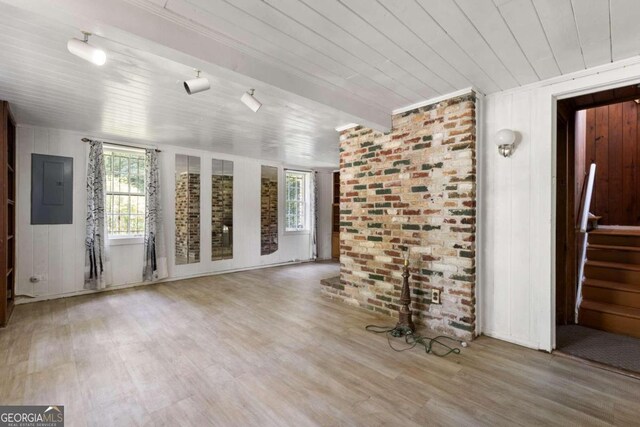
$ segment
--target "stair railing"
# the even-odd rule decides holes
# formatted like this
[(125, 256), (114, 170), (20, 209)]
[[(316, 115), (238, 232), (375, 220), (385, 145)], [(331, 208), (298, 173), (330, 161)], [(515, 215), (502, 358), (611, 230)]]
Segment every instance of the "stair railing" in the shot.
[(582, 244), (580, 252), (579, 272), (577, 282), (577, 288), (575, 308), (575, 323), (578, 323), (579, 309), (582, 302), (582, 290), (584, 279), (585, 281), (584, 272), (585, 268), (588, 242), (588, 234), (587, 230), (588, 224), (590, 207), (595, 179), (596, 168), (596, 164), (592, 163), (590, 166), (586, 187), (585, 195), (583, 201), (580, 212), (579, 232), (582, 236)]

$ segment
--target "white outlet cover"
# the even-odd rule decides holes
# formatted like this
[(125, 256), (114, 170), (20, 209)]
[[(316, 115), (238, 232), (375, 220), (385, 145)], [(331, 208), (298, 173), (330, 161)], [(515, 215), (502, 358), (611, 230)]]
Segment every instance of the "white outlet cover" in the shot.
[(440, 304), (441, 296), (440, 291), (436, 289), (432, 289), (432, 303), (435, 304)]

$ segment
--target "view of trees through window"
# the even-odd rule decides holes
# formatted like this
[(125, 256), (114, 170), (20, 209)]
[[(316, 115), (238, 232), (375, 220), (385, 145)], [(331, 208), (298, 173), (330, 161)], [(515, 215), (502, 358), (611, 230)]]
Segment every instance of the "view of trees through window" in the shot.
[(143, 150), (124, 150), (112, 148), (105, 146), (104, 153), (106, 176), (106, 196), (105, 205), (107, 224), (107, 231), (109, 236), (142, 236), (144, 232), (145, 204), (145, 185), (144, 180), (145, 162), (145, 154)]
[(307, 229), (307, 208), (306, 186), (307, 172), (286, 171), (285, 186), (286, 199), (285, 222), (286, 231), (299, 231)]

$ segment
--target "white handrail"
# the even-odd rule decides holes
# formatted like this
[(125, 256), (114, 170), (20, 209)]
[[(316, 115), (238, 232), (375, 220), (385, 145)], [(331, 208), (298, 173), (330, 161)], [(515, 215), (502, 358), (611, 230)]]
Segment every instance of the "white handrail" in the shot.
[(581, 212), (579, 232), (583, 235), (581, 250), (581, 255), (580, 259), (576, 298), (575, 311), (574, 315), (575, 323), (578, 323), (579, 310), (582, 300), (582, 288), (584, 280), (584, 272), (586, 260), (588, 241), (587, 225), (588, 225), (589, 214), (595, 178), (596, 164), (592, 163), (590, 166), (585, 195)]
[(587, 228), (588, 220), (593, 189), (595, 178), (596, 164), (592, 163), (590, 166), (586, 190), (585, 197), (581, 213), (580, 224), (580, 231), (584, 233)]

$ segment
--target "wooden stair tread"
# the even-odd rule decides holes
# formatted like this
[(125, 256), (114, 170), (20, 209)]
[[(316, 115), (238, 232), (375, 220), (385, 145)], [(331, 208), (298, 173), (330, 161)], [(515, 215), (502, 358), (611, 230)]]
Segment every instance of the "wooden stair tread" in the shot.
[(620, 263), (605, 261), (587, 260), (586, 265), (587, 266), (605, 268), (609, 268), (613, 269), (635, 271), (640, 271), (640, 265), (636, 264)]
[(586, 278), (583, 285), (588, 286), (602, 288), (626, 292), (640, 293), (640, 284), (633, 284), (618, 282), (596, 279), (590, 278)]
[(640, 254), (640, 247), (630, 246), (617, 246), (613, 245), (595, 244), (589, 244), (587, 249), (602, 250), (613, 250), (620, 251), (639, 252)]
[(640, 236), (640, 227), (619, 227), (621, 228), (615, 227), (610, 228), (608, 227), (600, 226), (600, 227), (589, 232), (589, 235), (605, 235), (628, 236)]
[(640, 320), (640, 309), (636, 308), (618, 305), (603, 303), (587, 300), (583, 300), (580, 306), (580, 310), (589, 310), (636, 319)]

